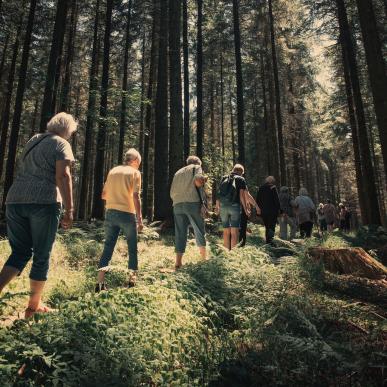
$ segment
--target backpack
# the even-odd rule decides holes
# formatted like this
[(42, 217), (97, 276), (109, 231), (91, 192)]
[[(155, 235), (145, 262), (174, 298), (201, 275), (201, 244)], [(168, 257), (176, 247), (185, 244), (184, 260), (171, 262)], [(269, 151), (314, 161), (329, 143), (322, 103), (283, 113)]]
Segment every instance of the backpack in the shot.
[(231, 175), (228, 175), (223, 177), (219, 185), (218, 198), (221, 204), (232, 204), (235, 200), (237, 196), (236, 181), (235, 176)]

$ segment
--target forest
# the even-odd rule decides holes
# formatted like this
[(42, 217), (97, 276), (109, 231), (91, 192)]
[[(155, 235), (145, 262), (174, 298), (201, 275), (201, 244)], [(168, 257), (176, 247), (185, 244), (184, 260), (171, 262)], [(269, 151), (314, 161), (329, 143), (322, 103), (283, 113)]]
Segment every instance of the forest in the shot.
[[(73, 115), (79, 126), (69, 141), (75, 158), (71, 168), (74, 203), (74, 227), (70, 230), (59, 230), (52, 257), (44, 301), (60, 313), (36, 315), (31, 321), (20, 318), (20, 311), (28, 296), (28, 273), (24, 273), (0, 295), (0, 386), (213, 386), (383, 386), (387, 381), (387, 266), (387, 0), (0, 0), (0, 261), (3, 265), (11, 251), (6, 233), (6, 198), (19, 170), (25, 145), (34, 135), (46, 132), (49, 120), (59, 111)], [(352, 216), (350, 233), (337, 230), (322, 236), (317, 230), (309, 240), (284, 241), (277, 236), (274, 245), (265, 244), (261, 220), (249, 221), (247, 247), (225, 251), (220, 242), (221, 226), (213, 213), (221, 180), (237, 162), (244, 166), (247, 185), (253, 197), (269, 175), (275, 177), (277, 187), (287, 186), (294, 198), (304, 187), (314, 203), (343, 203)], [(108, 277), (109, 291), (94, 295), (93, 289), (98, 259), (103, 251), (105, 206), (101, 193), (110, 169), (125, 162), (124, 154), (131, 147), (141, 153), (141, 202), (145, 228), (139, 236), (139, 278), (134, 289), (121, 289), (128, 272), (125, 241), (120, 236)], [(173, 205), (170, 195), (171, 182), (190, 154), (201, 158), (206, 179), (205, 191), (211, 216), (206, 222), (209, 260), (200, 260), (190, 238), (182, 271), (163, 270), (173, 264)], [(341, 259), (333, 269), (325, 258), (314, 259), (314, 249), (330, 250), (331, 256), (362, 247), (368, 268)]]

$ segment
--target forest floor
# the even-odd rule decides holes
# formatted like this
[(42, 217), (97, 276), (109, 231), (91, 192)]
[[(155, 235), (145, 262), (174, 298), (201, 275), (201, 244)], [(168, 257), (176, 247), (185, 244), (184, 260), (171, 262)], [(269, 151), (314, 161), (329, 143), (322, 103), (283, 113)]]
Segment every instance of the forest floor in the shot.
[[(189, 242), (184, 267), (176, 273), (162, 272), (166, 268), (174, 268), (173, 235), (163, 235), (160, 239), (156, 232), (146, 229), (139, 244), (140, 273), (136, 287), (129, 289), (123, 287), (126, 281), (126, 242), (120, 239), (112, 261), (112, 269), (107, 276), (109, 291), (94, 295), (97, 262), (102, 249), (103, 229), (100, 225), (80, 224), (68, 232), (59, 234), (53, 253), (45, 300), (50, 305), (59, 309), (58, 313), (37, 317), (32, 321), (20, 320), (26, 302), (28, 286), (28, 269), (10, 285), (0, 299), (0, 385), (141, 386), (269, 386), (312, 385), (383, 386), (387, 379), (387, 288), (384, 281), (373, 281), (327, 273), (321, 265), (312, 264), (306, 253), (308, 247), (320, 245), (327, 247), (365, 246), (368, 250), (387, 243), (385, 231), (361, 229), (357, 234), (343, 235), (335, 233), (323, 241), (315, 237), (304, 245), (276, 240), (277, 248), (264, 245), (261, 227), (255, 226), (246, 246), (227, 253), (222, 247), (218, 235), (209, 236), (209, 261), (201, 261), (193, 240)], [(7, 240), (0, 242), (0, 263), (4, 262), (9, 252)]]

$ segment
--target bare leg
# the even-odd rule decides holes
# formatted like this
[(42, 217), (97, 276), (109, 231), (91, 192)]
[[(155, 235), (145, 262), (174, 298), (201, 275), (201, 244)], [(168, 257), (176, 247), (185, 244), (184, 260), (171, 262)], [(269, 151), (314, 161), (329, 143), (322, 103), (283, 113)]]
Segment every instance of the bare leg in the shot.
[(176, 257), (175, 268), (177, 269), (181, 267), (182, 265), (182, 261), (183, 253), (176, 253)]
[(229, 250), (231, 249), (231, 239), (230, 228), (224, 228), (223, 233), (223, 235), (224, 247)]
[(100, 283), (104, 283), (106, 271), (100, 270), (98, 271), (97, 282)]
[(200, 246), (202, 247), (199, 247), (200, 254), (203, 260), (206, 260), (207, 258), (207, 254), (206, 247), (204, 246)]
[(11, 266), (4, 266), (0, 273), (0, 293), (1, 293), (5, 286), (13, 279), (19, 274), (19, 270)]
[(239, 228), (231, 228), (231, 249), (235, 247), (238, 243), (239, 239)]

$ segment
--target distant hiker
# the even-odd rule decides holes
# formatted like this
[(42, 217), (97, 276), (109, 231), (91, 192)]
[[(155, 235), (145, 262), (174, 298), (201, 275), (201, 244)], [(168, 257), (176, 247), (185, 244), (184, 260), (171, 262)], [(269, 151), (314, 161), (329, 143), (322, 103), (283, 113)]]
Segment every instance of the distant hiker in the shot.
[(288, 225), (290, 228), (290, 239), (294, 239), (296, 237), (297, 223), (295, 216), (294, 209), (295, 204), (293, 199), (290, 194), (288, 187), (282, 186), (280, 189), (279, 197), (281, 213), (279, 217), (280, 233), (280, 238), (284, 240), (288, 240)]
[(343, 203), (340, 203), (339, 206), (339, 214), (340, 226), (340, 230), (344, 232), (349, 232), (350, 230), (350, 221), (351, 213)]
[(320, 203), (316, 211), (316, 214), (318, 222), (320, 232), (323, 234), (327, 231), (327, 224), (325, 215), (324, 210), (324, 204), (322, 203)]
[(64, 230), (71, 227), (73, 219), (73, 200), (71, 172), (70, 168), (74, 160), (73, 152), (68, 141), (77, 128), (77, 124), (71, 114), (59, 113), (47, 123), (47, 133), (34, 135), (26, 145), (22, 154), (19, 170), (6, 198), (6, 214), (8, 238), (12, 251), (0, 274), (0, 292), (12, 279), (20, 274), (33, 255), (30, 276), (30, 287), (31, 291), (28, 306), (25, 312), (25, 318), (31, 317), (36, 313), (52, 312), (53, 310), (42, 304), (41, 299), (49, 268), (49, 260), (59, 223), (62, 205), (64, 209), (61, 225)]
[(139, 152), (132, 147), (125, 153), (124, 164), (113, 168), (108, 174), (106, 182), (103, 189), (102, 198), (105, 202), (106, 211), (104, 227), (105, 231), (105, 239), (104, 248), (98, 266), (98, 281), (95, 291), (106, 290), (105, 275), (112, 257), (114, 249), (121, 230), (127, 241), (129, 259), (128, 262), (128, 267), (130, 271), (128, 285), (129, 288), (135, 285), (138, 267), (137, 236), (138, 232), (143, 228), (140, 197), (141, 187), (141, 175), (138, 169), (141, 163), (141, 156)]
[(206, 203), (204, 188), (206, 180), (203, 174), (201, 160), (196, 156), (189, 156), (186, 162), (188, 164), (176, 172), (173, 179), (170, 191), (170, 195), (173, 202), (173, 206), (175, 229), (175, 246), (176, 256), (175, 269), (179, 269), (182, 265), (182, 259), (185, 252), (187, 241), (189, 224), (193, 227), (197, 246), (198, 246), (202, 258), (206, 260), (205, 220), (204, 222), (203, 211)]
[(241, 221), (241, 214), (242, 208), (246, 215), (249, 216), (251, 211), (247, 204), (246, 198), (247, 192), (247, 187), (245, 179), (242, 176), (244, 172), (244, 167), (237, 163), (230, 174), (223, 177), (220, 183), (216, 203), (216, 212), (219, 213), (222, 221), (223, 229), (223, 237), (224, 247), (230, 250), (238, 244), (239, 236), (239, 229)]
[(314, 213), (316, 209), (312, 199), (308, 195), (308, 191), (304, 188), (299, 189), (299, 196), (296, 197), (295, 202), (297, 216), (300, 232), (301, 238), (307, 238), (311, 237), (313, 227), (313, 223)]
[(332, 232), (334, 230), (336, 219), (336, 209), (329, 199), (328, 199), (326, 203), (323, 208), (327, 225), (328, 231), (328, 232)]
[(258, 189), (257, 198), (256, 202), (261, 210), (261, 214), (265, 227), (266, 243), (272, 243), (275, 234), (275, 230), (277, 219), (280, 214), (281, 209), (278, 194), (277, 189), (275, 185), (275, 179), (273, 176), (269, 176), (265, 179), (265, 183)]

